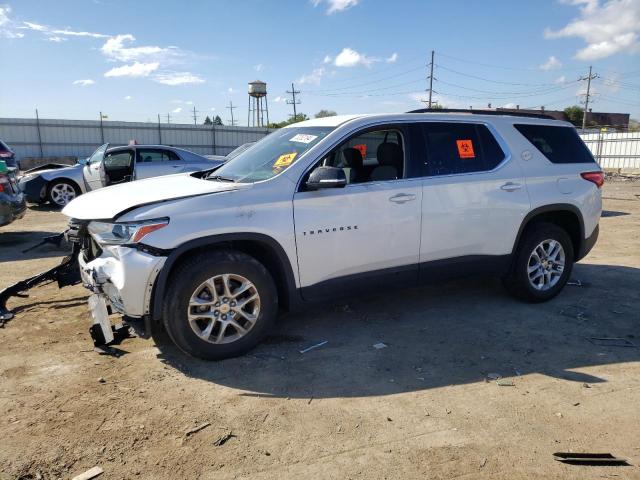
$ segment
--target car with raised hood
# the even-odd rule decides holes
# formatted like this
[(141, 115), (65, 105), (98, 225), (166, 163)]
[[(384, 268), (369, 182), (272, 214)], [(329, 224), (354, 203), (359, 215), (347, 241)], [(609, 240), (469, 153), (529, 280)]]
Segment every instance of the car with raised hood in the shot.
[(598, 237), (603, 173), (571, 124), (544, 117), (476, 112), (414, 112), (400, 114), (337, 116), (301, 122), (279, 129), (214, 171), (160, 177), (98, 190), (71, 201), (64, 209), (81, 250), (79, 261), (83, 282), (91, 291), (91, 314), (107, 340), (110, 334), (107, 312), (117, 312), (147, 328), (161, 324), (178, 347), (189, 354), (206, 359), (219, 359), (245, 353), (268, 333), (280, 309), (296, 309), (315, 301), (335, 300), (370, 288), (394, 301), (393, 289), (470, 274), (501, 277), (508, 292), (530, 303), (550, 300), (563, 289), (575, 264), (589, 252)]
[(23, 194), (20, 190), (17, 183), (16, 176), (17, 167), (8, 167), (4, 160), (0, 160), (0, 226), (3, 226), (23, 217), (26, 211), (26, 202)]
[(89, 157), (71, 166), (56, 164), (49, 164), (31, 169), (25, 172), (19, 183), (29, 202), (36, 203), (49, 202), (55, 206), (62, 207), (81, 194), (107, 186), (158, 176), (209, 169), (222, 164), (221, 160), (209, 159), (185, 149), (162, 145), (139, 145), (134, 143), (126, 146), (116, 146), (102, 145)]

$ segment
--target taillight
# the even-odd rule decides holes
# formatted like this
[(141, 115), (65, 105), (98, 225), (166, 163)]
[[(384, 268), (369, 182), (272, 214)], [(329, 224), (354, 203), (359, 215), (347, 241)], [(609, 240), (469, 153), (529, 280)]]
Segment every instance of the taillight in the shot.
[(6, 175), (0, 174), (0, 193), (10, 190), (10, 186), (8, 177)]
[(602, 187), (604, 183), (605, 177), (604, 173), (600, 171), (594, 172), (584, 172), (580, 174), (582, 178), (595, 184), (598, 189)]
[(12, 157), (13, 154), (10, 152), (0, 152), (0, 158), (8, 158)]

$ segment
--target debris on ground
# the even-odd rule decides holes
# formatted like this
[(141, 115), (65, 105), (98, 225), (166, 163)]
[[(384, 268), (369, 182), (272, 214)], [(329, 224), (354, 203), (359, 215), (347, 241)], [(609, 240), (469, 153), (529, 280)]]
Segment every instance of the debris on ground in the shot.
[(487, 463), (487, 458), (483, 458), (480, 463), (479, 468), (482, 469)]
[(329, 342), (326, 340), (311, 346), (299, 351), (301, 355), (302, 354), (306, 353), (312, 350), (323, 346)]
[(499, 386), (515, 386), (515, 383), (512, 381), (514, 380), (506, 379), (498, 379), (495, 383)]
[(96, 466), (72, 478), (72, 480), (89, 480), (94, 478), (100, 475), (104, 472), (102, 468), (98, 466)]
[(221, 436), (215, 441), (213, 443), (214, 446), (218, 447), (223, 445), (229, 440), (232, 438), (236, 438), (236, 436), (231, 432), (229, 432)]
[(199, 425), (193, 428), (188, 430), (185, 432), (185, 436), (188, 437), (206, 428), (211, 425), (209, 421)]
[(571, 280), (567, 282), (566, 285), (576, 286), (581, 287), (585, 285), (579, 280)]
[(559, 452), (553, 453), (554, 460), (565, 463), (579, 465), (589, 465), (593, 466), (602, 465), (629, 465), (626, 459), (616, 457), (610, 453), (593, 453)]
[(614, 347), (638, 347), (633, 343), (625, 338), (613, 337), (588, 337), (587, 340), (591, 343), (597, 346)]
[(576, 319), (581, 321), (587, 319), (586, 312), (582, 308), (574, 305), (569, 305), (561, 310), (560, 313), (561, 315)]
[(106, 383), (106, 381), (103, 377), (99, 377), (97, 381), (100, 383)]
[(374, 348), (379, 350), (380, 349), (386, 348), (387, 346), (386, 344), (382, 342), (379, 342), (372, 345), (373, 347)]

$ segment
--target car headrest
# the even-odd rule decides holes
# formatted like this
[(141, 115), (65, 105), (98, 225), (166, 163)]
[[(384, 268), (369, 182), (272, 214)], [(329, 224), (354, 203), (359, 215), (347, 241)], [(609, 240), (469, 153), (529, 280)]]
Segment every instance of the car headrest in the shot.
[(377, 158), (379, 166), (392, 166), (398, 169), (402, 168), (403, 158), (403, 151), (401, 146), (395, 143), (390, 143), (386, 142), (379, 145), (377, 149)]
[(363, 166), (363, 160), (361, 152), (355, 148), (350, 147), (343, 150), (343, 157), (347, 167), (357, 169), (361, 169)]

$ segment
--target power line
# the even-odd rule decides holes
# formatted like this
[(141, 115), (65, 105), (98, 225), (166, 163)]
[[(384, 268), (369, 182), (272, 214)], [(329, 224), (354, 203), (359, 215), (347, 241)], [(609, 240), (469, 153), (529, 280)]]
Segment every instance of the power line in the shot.
[(437, 67), (442, 69), (459, 75), (484, 81), (493, 83), (506, 85), (525, 86), (545, 86), (556, 85), (553, 83), (546, 83), (536, 84), (524, 83), (506, 82), (489, 79), (482, 77), (464, 73), (447, 67), (439, 64), (436, 64)]
[(286, 103), (293, 106), (293, 119), (296, 120), (297, 118), (297, 114), (296, 105), (301, 104), (300, 100), (296, 100), (296, 94), (300, 94), (300, 91), (295, 89), (294, 84), (293, 82), (291, 85), (292, 90), (290, 91), (287, 90), (286, 93), (292, 95), (292, 100), (287, 100)]
[(313, 90), (305, 90), (305, 93), (311, 93), (332, 92), (337, 91), (346, 90), (350, 89), (382, 82), (383, 81), (395, 78), (420, 70), (421, 70), (425, 67), (421, 65), (421, 66), (404, 71), (393, 75), (378, 79), (362, 83), (342, 87), (325, 89)]

